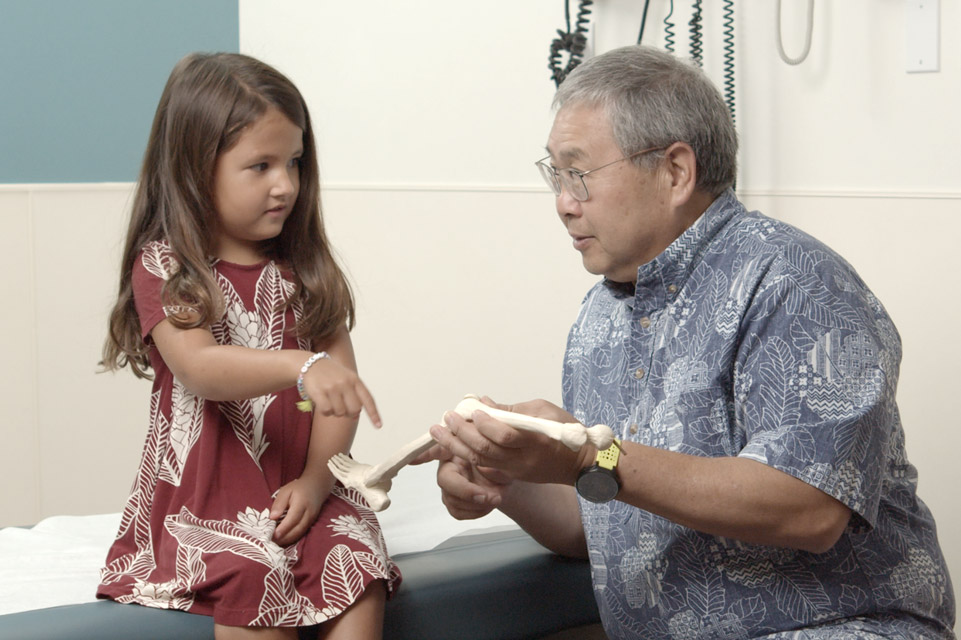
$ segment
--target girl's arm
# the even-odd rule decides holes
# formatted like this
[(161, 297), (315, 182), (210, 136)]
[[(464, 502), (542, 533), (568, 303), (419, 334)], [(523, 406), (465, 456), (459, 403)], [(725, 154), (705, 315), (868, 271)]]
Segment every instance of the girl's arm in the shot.
[[(315, 521), (335, 482), (326, 465), (328, 459), (336, 453), (347, 453), (352, 444), (360, 411), (365, 408), (375, 426), (380, 426), (380, 418), (372, 397), (357, 374), (354, 354), (348, 331), (344, 325), (325, 343), (314, 346), (329, 353), (330, 358), (316, 361), (304, 376), (305, 389), (315, 406), (305, 469), (299, 478), (281, 487), (271, 508), (270, 517), (279, 521), (273, 537), (278, 544), (286, 545), (298, 541)], [(167, 366), (189, 391), (210, 400), (226, 400), (255, 397), (294, 386), (304, 363), (313, 354), (299, 350), (265, 350), (217, 343), (208, 329), (178, 329), (166, 318), (156, 325), (151, 335)]]
[[(300, 477), (281, 488), (271, 508), (270, 517), (279, 521), (274, 534), (274, 539), (278, 544), (286, 546), (299, 540), (315, 522), (323, 504), (336, 482), (326, 463), (335, 453), (349, 453), (358, 424), (356, 418), (329, 416), (314, 412), (313, 420), (306, 465), (303, 473)], [(331, 342), (321, 346), (331, 357), (355, 372), (356, 363), (349, 335), (345, 329), (336, 334)]]
[[(163, 319), (151, 331), (151, 336), (163, 359), (173, 374), (191, 393), (209, 400), (220, 401), (252, 398), (295, 386), (301, 368), (310, 356), (311, 352), (293, 349), (269, 350), (218, 344), (207, 328), (179, 329), (168, 319)], [(356, 418), (364, 408), (374, 425), (379, 427), (381, 423), (373, 398), (357, 374), (347, 329), (343, 326), (330, 341), (328, 352), (333, 358), (318, 360), (303, 377), (307, 394), (315, 404), (315, 414)], [(346, 348), (341, 346), (346, 339)]]

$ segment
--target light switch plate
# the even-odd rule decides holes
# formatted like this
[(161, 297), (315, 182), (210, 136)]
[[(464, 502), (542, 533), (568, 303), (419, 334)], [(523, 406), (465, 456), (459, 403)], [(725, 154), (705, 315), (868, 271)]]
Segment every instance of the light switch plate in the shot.
[(906, 69), (907, 73), (922, 72), (939, 72), (939, 56), (940, 42), (939, 33), (940, 11), (940, 0), (905, 0), (905, 53)]

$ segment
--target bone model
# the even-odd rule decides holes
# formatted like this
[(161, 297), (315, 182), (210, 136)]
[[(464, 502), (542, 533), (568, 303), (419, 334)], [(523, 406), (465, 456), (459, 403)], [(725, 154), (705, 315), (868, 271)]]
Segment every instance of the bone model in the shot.
[[(382, 511), (391, 504), (387, 493), (391, 487), (391, 481), (401, 469), (429, 449), (435, 443), (429, 432), (402, 447), (386, 459), (374, 466), (358, 462), (344, 454), (335, 454), (328, 462), (328, 467), (336, 478), (346, 487), (355, 489), (361, 493), (373, 511)], [(475, 395), (468, 395), (455, 407), (454, 412), (469, 421), (477, 409), (515, 428), (541, 433), (562, 443), (575, 452), (589, 442), (600, 450), (610, 448), (614, 438), (613, 431), (607, 425), (596, 425), (588, 428), (579, 423), (566, 424), (498, 409), (485, 405)]]

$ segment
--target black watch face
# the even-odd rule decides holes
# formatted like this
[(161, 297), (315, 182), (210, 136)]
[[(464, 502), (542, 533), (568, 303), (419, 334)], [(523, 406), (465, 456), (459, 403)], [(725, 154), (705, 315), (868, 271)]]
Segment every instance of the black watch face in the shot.
[(577, 492), (586, 500), (598, 503), (608, 502), (614, 499), (620, 488), (617, 480), (610, 471), (598, 468), (591, 468), (580, 475), (576, 484)]

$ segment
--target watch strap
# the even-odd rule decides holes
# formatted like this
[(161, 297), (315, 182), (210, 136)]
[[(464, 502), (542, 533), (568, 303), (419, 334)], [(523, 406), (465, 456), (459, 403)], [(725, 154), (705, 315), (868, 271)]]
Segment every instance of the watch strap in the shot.
[(610, 471), (614, 471), (619, 461), (621, 440), (615, 437), (610, 447), (604, 450), (598, 451), (596, 458), (597, 465)]

